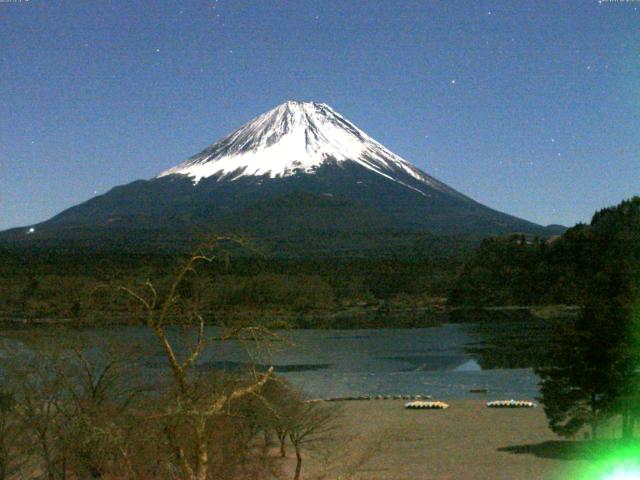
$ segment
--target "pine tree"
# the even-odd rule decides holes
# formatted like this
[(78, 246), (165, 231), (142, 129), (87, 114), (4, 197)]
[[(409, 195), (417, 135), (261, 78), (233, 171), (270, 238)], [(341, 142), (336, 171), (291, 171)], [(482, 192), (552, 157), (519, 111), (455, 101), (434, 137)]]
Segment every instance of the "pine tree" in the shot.
[(623, 419), (623, 436), (632, 437), (635, 418), (639, 414), (640, 392), (640, 329), (639, 321), (640, 279), (640, 198), (636, 198), (596, 213), (589, 227), (573, 233), (571, 237), (563, 239), (567, 248), (580, 253), (575, 270), (586, 277), (585, 288), (580, 296), (582, 311), (575, 324), (560, 326), (555, 335), (548, 366), (537, 370), (541, 378), (542, 402), (552, 430), (564, 436), (573, 435), (585, 425), (591, 425), (595, 437), (599, 422), (615, 414), (621, 414)]

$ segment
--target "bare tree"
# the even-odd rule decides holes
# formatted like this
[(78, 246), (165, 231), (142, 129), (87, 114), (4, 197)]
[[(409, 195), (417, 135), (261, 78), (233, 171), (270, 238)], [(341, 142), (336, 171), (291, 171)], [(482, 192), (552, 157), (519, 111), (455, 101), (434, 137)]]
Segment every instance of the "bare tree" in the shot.
[[(273, 432), (278, 441), (279, 452), (281, 457), (285, 458), (287, 454), (286, 449), (286, 444), (292, 423), (289, 415), (298, 408), (299, 399), (290, 384), (284, 379), (280, 377), (273, 376), (265, 385), (261, 392), (260, 401), (257, 406), (265, 424), (265, 433)], [(268, 440), (265, 440), (265, 444), (268, 444)]]
[(18, 393), (17, 400), (21, 426), (24, 432), (32, 441), (29, 453), (40, 459), (48, 480), (56, 480), (63, 475), (61, 467), (62, 462), (60, 452), (56, 445), (58, 437), (58, 429), (62, 422), (62, 413), (60, 409), (61, 393), (61, 380), (57, 371), (38, 359), (22, 370), (22, 377), (16, 385)]
[[(198, 264), (212, 261), (213, 257), (194, 255), (181, 267), (166, 293), (162, 294), (151, 281), (147, 281), (142, 289), (121, 286), (117, 289), (125, 293), (142, 307), (144, 314), (144, 323), (153, 333), (160, 344), (171, 373), (171, 398), (163, 412), (157, 415), (158, 421), (166, 421), (165, 431), (184, 480), (206, 480), (210, 469), (210, 422), (227, 411), (233, 402), (258, 393), (272, 375), (272, 367), (262, 374), (253, 369), (251, 381), (236, 384), (230, 389), (205, 389), (198, 380), (193, 368), (205, 349), (213, 344), (213, 340), (228, 340), (233, 338), (256, 337), (266, 332), (256, 327), (231, 329), (218, 338), (206, 337), (204, 317), (198, 312), (197, 298), (184, 291), (187, 281), (193, 278)], [(185, 328), (195, 329), (195, 338), (181, 353), (166, 328), (175, 323), (174, 318)]]
[(0, 392), (0, 480), (10, 479), (15, 473), (19, 471), (26, 460), (26, 458), (20, 448), (24, 443), (25, 438), (19, 424), (18, 415), (16, 411), (16, 402), (12, 393), (4, 392)]
[(3, 388), (12, 391), (14, 416), (24, 440), (19, 446), (23, 455), (30, 459), (24, 464), (27, 469), (41, 470), (45, 478), (52, 480), (60, 478), (60, 458), (56, 443), (58, 433), (57, 429), (61, 421), (60, 401), (61, 397), (61, 378), (57, 369), (55, 356), (50, 355), (50, 346), (43, 342), (39, 331), (19, 331), (4, 337), (2, 345), (4, 354), (0, 366), (2, 373)]
[(45, 478), (52, 480), (64, 478), (68, 467), (75, 475), (102, 477), (117, 464), (125, 464), (124, 436), (133, 400), (143, 392), (140, 382), (136, 380), (129, 351), (109, 333), (106, 337), (61, 329), (24, 332), (13, 340), (20, 340), (20, 346), (13, 348), (12, 354), (5, 357), (3, 364), (4, 378), (14, 388), (15, 410), (21, 431), (25, 437), (23, 453), (31, 458), (29, 476), (33, 477), (35, 471), (42, 470)]
[(335, 407), (331, 407), (319, 402), (306, 402), (299, 399), (296, 404), (293, 404), (289, 414), (288, 420), (289, 424), (287, 428), (288, 432), (289, 438), (295, 450), (296, 458), (296, 464), (294, 480), (300, 479), (303, 458), (302, 454), (304, 449), (310, 449), (314, 444), (330, 440), (329, 436), (335, 426), (335, 422), (337, 418), (337, 411)]

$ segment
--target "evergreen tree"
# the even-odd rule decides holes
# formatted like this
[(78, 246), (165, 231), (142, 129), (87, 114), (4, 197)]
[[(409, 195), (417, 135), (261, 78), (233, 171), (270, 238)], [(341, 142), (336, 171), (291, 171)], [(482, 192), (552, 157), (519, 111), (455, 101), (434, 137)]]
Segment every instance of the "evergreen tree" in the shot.
[(623, 436), (632, 436), (640, 398), (640, 349), (638, 323), (638, 301), (640, 297), (640, 197), (634, 199), (596, 213), (589, 227), (572, 232), (570, 237), (564, 239), (565, 246), (578, 253), (574, 271), (585, 276), (585, 285), (580, 298), (582, 311), (575, 324), (558, 327), (548, 366), (537, 370), (541, 378), (542, 401), (552, 430), (566, 436), (574, 434), (585, 424), (591, 425), (595, 437), (599, 421), (615, 414), (623, 414)]

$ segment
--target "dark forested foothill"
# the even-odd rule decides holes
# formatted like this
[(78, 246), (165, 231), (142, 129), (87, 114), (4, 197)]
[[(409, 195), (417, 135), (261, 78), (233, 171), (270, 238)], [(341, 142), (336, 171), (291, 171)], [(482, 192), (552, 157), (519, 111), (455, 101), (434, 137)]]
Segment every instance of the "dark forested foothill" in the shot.
[[(374, 327), (395, 325), (418, 326), (428, 324), (434, 312), (441, 311), (447, 293), (461, 263), (460, 257), (415, 257), (346, 259), (342, 258), (291, 259), (260, 256), (232, 256), (231, 262), (222, 253), (217, 260), (200, 268), (197, 281), (202, 311), (211, 323), (232, 318), (245, 318), (277, 326), (352, 328), (356, 326)], [(49, 251), (31, 252), (0, 251), (0, 316), (6, 320), (19, 318), (41, 321), (79, 319), (90, 320), (99, 313), (103, 318), (107, 312), (113, 321), (130, 321), (134, 313), (122, 298), (110, 298), (102, 287), (117, 284), (138, 285), (153, 277), (161, 285), (170, 279), (181, 262), (181, 256), (174, 254), (139, 254), (119, 252), (87, 253), (82, 251), (75, 253)]]
[(563, 236), (549, 239), (528, 239), (520, 235), (485, 239), (466, 264), (452, 289), (450, 299), (451, 305), (471, 305), (476, 306), (566, 304), (575, 304), (578, 298), (578, 293), (582, 287), (582, 278), (576, 276), (576, 259), (581, 257), (582, 242), (574, 240), (584, 226), (579, 225), (566, 232)]
[(575, 305), (581, 304), (588, 283), (594, 275), (594, 262), (599, 262), (605, 251), (608, 255), (621, 254), (619, 245), (633, 235), (634, 213), (640, 204), (640, 198), (636, 197), (615, 207), (603, 209), (595, 214), (590, 225), (579, 224), (569, 229), (561, 236), (548, 239), (530, 238), (518, 235), (485, 239), (465, 264), (450, 293), (449, 300), (451, 305), (485, 306), (562, 304)]

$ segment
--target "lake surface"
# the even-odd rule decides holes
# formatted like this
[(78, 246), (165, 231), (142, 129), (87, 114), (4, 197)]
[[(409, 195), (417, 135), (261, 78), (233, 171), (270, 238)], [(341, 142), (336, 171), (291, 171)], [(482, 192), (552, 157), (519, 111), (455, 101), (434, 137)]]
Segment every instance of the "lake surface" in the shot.
[[(440, 399), (483, 398), (491, 399), (502, 398), (533, 399), (538, 396), (538, 379), (532, 370), (535, 355), (540, 353), (541, 338), (545, 337), (549, 322), (501, 321), (497, 322), (453, 323), (435, 327), (415, 329), (337, 330), (289, 330), (276, 332), (287, 341), (275, 342), (256, 351), (255, 346), (248, 347), (255, 356), (254, 362), (263, 365), (274, 365), (277, 372), (316, 398), (388, 394), (424, 394)], [(116, 326), (108, 328), (87, 330), (94, 336), (124, 339), (131, 344), (145, 345), (149, 347), (149, 355), (145, 356), (144, 364), (150, 375), (167, 367), (156, 340), (146, 328), (138, 326)], [(203, 370), (219, 368), (233, 369), (246, 367), (248, 363), (247, 353), (238, 342), (214, 342), (196, 367)], [(473, 394), (469, 389), (487, 388), (488, 394)], [(220, 333), (216, 327), (209, 327), (207, 333), (213, 335)]]
[[(474, 324), (446, 324), (442, 326), (419, 329), (399, 329), (332, 331), (306, 330), (285, 333), (295, 345), (273, 355), (273, 362), (282, 375), (301, 387), (314, 397), (330, 397), (387, 394), (426, 394), (442, 399), (476, 398), (484, 396), (471, 393), (469, 389), (486, 388), (491, 398), (535, 398), (538, 394), (538, 379), (531, 368), (496, 368), (486, 369), (482, 367), (495, 351), (494, 338), (485, 336), (485, 330)], [(521, 341), (529, 336), (526, 325), (522, 324)]]

